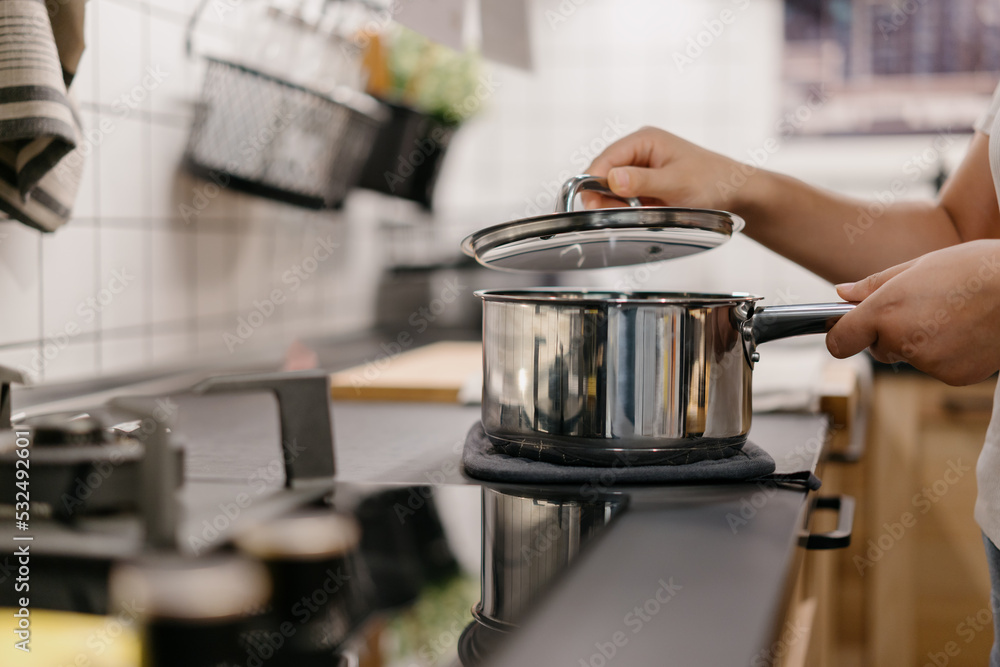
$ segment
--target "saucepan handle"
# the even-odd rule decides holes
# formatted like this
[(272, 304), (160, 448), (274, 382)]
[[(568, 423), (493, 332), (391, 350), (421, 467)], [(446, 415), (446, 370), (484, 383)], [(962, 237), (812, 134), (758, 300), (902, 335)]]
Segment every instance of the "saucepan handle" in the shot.
[(632, 207), (642, 206), (641, 201), (635, 197), (624, 198), (614, 193), (610, 188), (606, 178), (587, 175), (579, 175), (568, 179), (562, 186), (556, 204), (556, 213), (573, 212), (574, 201), (578, 193), (584, 191), (594, 191), (606, 196), (621, 200)]
[(753, 347), (769, 341), (799, 335), (825, 333), (842, 317), (852, 310), (856, 304), (850, 303), (823, 303), (819, 304), (785, 305), (768, 306), (757, 309), (745, 323), (745, 333), (750, 340), (746, 341)]

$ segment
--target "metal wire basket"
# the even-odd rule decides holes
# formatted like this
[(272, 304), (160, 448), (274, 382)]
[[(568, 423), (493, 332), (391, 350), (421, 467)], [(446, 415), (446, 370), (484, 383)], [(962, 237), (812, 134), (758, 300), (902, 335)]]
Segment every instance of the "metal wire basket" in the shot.
[(338, 207), (360, 178), (379, 127), (388, 115), (379, 103), (368, 95), (345, 89), (323, 95), (245, 66), (209, 56), (202, 94), (186, 151), (187, 166), (195, 173), (222, 185), (302, 206), (314, 208)]

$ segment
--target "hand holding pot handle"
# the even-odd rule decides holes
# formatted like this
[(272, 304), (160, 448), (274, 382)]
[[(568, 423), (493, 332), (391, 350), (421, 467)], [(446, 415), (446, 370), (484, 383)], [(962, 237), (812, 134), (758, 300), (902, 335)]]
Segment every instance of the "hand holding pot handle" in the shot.
[(572, 177), (563, 184), (557, 197), (556, 208), (557, 213), (569, 212), (573, 211), (574, 201), (578, 193), (584, 191), (595, 191), (605, 196), (620, 200), (626, 203), (631, 207), (642, 207), (641, 201), (635, 197), (623, 198), (615, 194), (610, 188), (606, 178), (598, 177), (584, 174)]
[(835, 323), (855, 307), (855, 303), (822, 303), (820, 304), (785, 305), (766, 306), (755, 310), (743, 326), (744, 336), (752, 349), (758, 345), (773, 340), (799, 335), (825, 333), (830, 330)]

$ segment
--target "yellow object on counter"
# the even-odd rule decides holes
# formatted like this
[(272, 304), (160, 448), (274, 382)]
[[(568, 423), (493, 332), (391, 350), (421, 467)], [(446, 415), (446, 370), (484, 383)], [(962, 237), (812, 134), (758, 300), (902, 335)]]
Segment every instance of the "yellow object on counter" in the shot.
[(45, 610), (30, 609), (30, 653), (15, 649), (17, 620), (14, 616), (15, 609), (0, 607), (0, 665), (7, 667), (19, 666), (56, 667), (138, 667), (140, 663), (140, 643), (136, 610), (125, 610), (113, 616), (104, 616)]
[(392, 81), (385, 49), (380, 37), (377, 33), (368, 32), (357, 35), (357, 39), (360, 44), (364, 40), (367, 45), (363, 53), (362, 64), (368, 75), (367, 84), (367, 92), (375, 97), (384, 98), (388, 95), (392, 85)]

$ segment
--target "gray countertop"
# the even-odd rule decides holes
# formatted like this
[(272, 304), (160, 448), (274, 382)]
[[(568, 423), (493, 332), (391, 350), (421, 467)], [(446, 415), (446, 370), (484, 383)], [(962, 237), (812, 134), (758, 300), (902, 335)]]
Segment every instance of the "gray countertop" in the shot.
[[(805, 491), (755, 484), (621, 489), (632, 497), (628, 508), (597, 538), (550, 592), (493, 664), (507, 666), (588, 664), (619, 630), (626, 641), (607, 664), (708, 666), (770, 664), (751, 660), (770, 650), (779, 633), (787, 599), (801, 553), (799, 539), (808, 503)], [(457, 469), (457, 460), (467, 429), (478, 419), (478, 408), (431, 404), (357, 403), (334, 403), (334, 413), (340, 478), (355, 481), (389, 481), (421, 483), (468, 483)], [(774, 456), (780, 473), (815, 468), (827, 433), (827, 418), (817, 415), (765, 414), (755, 416), (750, 438)], [(674, 584), (674, 595), (667, 604), (651, 603), (648, 623), (632, 612), (655, 598), (663, 583)]]
[[(594, 542), (536, 609), (516, 638), (492, 665), (574, 665), (600, 664), (601, 647), (616, 654), (607, 664), (635, 665), (722, 666), (772, 664), (767, 654), (775, 648), (791, 588), (802, 554), (798, 542), (808, 503), (806, 492), (755, 484), (718, 486), (690, 486), (632, 491), (629, 507)], [(797, 462), (815, 466), (827, 421), (819, 416), (757, 415), (750, 437), (773, 454), (783, 470), (802, 467)], [(635, 607), (644, 608), (647, 620), (636, 614)]]
[[(798, 544), (808, 505), (808, 495), (802, 490), (747, 484), (620, 489), (631, 497), (628, 509), (586, 548), (574, 566), (565, 572), (493, 664), (500, 665), (601, 665), (601, 649), (618, 640), (614, 658), (606, 662), (627, 665), (752, 665), (754, 657), (768, 651), (782, 630), (779, 626), (802, 551)], [(465, 435), (478, 418), (480, 408), (445, 404), (334, 402), (332, 409), (339, 480), (344, 482), (467, 485), (458, 464)], [(258, 505), (261, 513), (273, 513), (281, 502), (281, 476), (261, 476), (259, 471), (280, 467), (276, 406), (268, 394), (246, 394), (239, 396), (176, 397), (180, 407), (176, 430), (187, 443), (186, 484), (183, 494), (187, 517), (183, 530), (196, 535), (203, 520), (218, 513), (217, 506), (264, 479), (267, 489)], [(774, 456), (780, 473), (817, 467), (828, 424), (821, 415), (756, 414), (750, 438)], [(256, 505), (233, 525), (254, 519)], [(645, 622), (633, 610), (647, 605)], [(190, 378), (165, 384), (184, 387)]]
[[(499, 665), (580, 665), (621, 630), (628, 641), (618, 650), (618, 665), (751, 665), (753, 657), (770, 648), (778, 633), (789, 589), (801, 552), (798, 542), (807, 504), (807, 494), (800, 490), (745, 484), (622, 490), (631, 496), (630, 505), (553, 588), (495, 664)], [(335, 402), (333, 408), (339, 480), (352, 482), (468, 484), (457, 463), (466, 433), (478, 417), (479, 408), (444, 404)], [(823, 416), (765, 414), (755, 416), (751, 438), (775, 457), (781, 472), (815, 468), (828, 428)], [(278, 452), (252, 442), (249, 433), (270, 433), (266, 420), (254, 426), (241, 425), (244, 447), (238, 468), (231, 459), (192, 452), (198, 476), (239, 478), (274, 459)], [(631, 610), (655, 598), (662, 581), (675, 584), (676, 594), (668, 604), (648, 603), (659, 611), (639, 628)]]
[[(621, 630), (627, 642), (617, 648), (616, 664), (707, 666), (768, 664), (751, 660), (775, 642), (801, 552), (798, 544), (807, 506), (807, 494), (801, 490), (754, 484), (619, 489), (631, 496), (629, 507), (585, 551), (549, 593), (495, 663), (501, 665), (584, 665)], [(333, 412), (339, 481), (411, 484), (469, 484), (457, 465), (466, 433), (479, 417), (479, 408), (431, 403), (334, 402)], [(192, 480), (240, 482), (277, 459), (276, 424), (267, 407), (268, 396), (240, 406), (240, 460), (225, 455), (223, 444), (198, 436), (194, 424), (211, 431), (226, 419), (225, 398), (219, 396), (214, 404), (192, 402), (181, 414), (188, 413), (188, 438), (203, 444), (189, 450)], [(827, 418), (817, 415), (763, 414), (755, 416), (750, 438), (773, 455), (780, 471), (815, 470), (827, 432)], [(655, 599), (663, 583), (674, 584), (675, 594), (667, 604), (648, 603), (657, 612), (639, 626), (633, 609)]]

